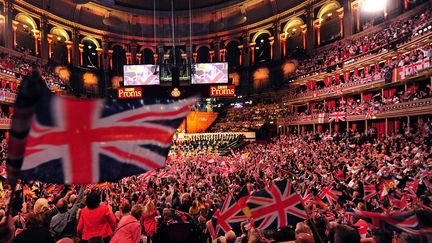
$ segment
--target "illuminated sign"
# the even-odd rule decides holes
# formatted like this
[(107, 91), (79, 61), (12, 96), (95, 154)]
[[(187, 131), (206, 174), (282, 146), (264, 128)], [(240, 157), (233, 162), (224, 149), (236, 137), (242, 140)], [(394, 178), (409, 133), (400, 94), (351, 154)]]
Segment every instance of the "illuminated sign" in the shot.
[(177, 98), (181, 96), (181, 92), (178, 88), (174, 88), (171, 92), (171, 96), (175, 98)]
[(210, 97), (234, 97), (235, 95), (235, 86), (233, 85), (218, 85), (216, 86), (210, 86)]
[(123, 99), (138, 98), (142, 98), (142, 92), (141, 88), (137, 87), (130, 87), (126, 88), (124, 87), (120, 87), (117, 89), (118, 97), (119, 99)]

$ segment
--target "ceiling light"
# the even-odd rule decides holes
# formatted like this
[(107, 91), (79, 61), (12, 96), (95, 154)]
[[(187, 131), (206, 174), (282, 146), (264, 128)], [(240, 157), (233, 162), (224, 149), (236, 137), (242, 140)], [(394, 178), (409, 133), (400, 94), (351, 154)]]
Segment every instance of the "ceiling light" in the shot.
[(23, 27), (25, 28), (29, 27), (25, 24), (23, 24)]
[(57, 37), (57, 40), (60, 41), (61, 39), (61, 37)]
[(364, 0), (362, 3), (361, 7), (362, 11), (367, 12), (373, 13), (378, 12), (384, 11), (385, 8), (387, 3), (387, 0)]
[(327, 16), (330, 17), (332, 16), (332, 13), (328, 13)]
[(261, 43), (265, 42), (264, 41), (264, 39), (261, 39)]
[(294, 32), (298, 29), (295, 28), (291, 30), (293, 31), (291, 32)]

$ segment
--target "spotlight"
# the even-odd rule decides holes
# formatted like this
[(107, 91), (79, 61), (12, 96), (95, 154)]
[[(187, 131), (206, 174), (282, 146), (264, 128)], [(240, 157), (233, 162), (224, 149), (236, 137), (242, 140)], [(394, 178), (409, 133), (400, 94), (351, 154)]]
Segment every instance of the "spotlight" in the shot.
[(264, 43), (264, 39), (261, 39), (261, 43)]
[(429, 30), (432, 29), (432, 25), (429, 25), (428, 28)]
[(426, 32), (427, 30), (427, 28), (424, 28), (423, 31)]
[(291, 32), (296, 32), (297, 29), (295, 28), (291, 30), (293, 31)]
[(364, 0), (362, 3), (361, 7), (362, 11), (367, 12), (373, 13), (382, 11), (385, 9), (387, 2), (387, 0)]
[(61, 37), (57, 37), (57, 40), (60, 41), (61, 39)]
[(332, 16), (332, 13), (328, 13), (327, 16), (330, 17)]
[(418, 32), (420, 34), (424, 31), (420, 29)]

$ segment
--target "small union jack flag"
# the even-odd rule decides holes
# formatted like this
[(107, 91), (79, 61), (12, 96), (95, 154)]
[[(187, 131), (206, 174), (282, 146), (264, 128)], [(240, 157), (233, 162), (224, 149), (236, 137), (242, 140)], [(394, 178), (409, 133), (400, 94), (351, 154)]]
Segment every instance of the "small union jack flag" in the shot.
[(319, 198), (331, 204), (336, 203), (337, 203), (339, 196), (343, 195), (341, 194), (343, 193), (339, 191), (334, 189), (334, 184), (330, 184), (330, 185), (322, 189), (322, 191), (319, 195)]
[(12, 157), (19, 158), (23, 148), (15, 148), (25, 146), (24, 160), (21, 169), (21, 177), (26, 180), (38, 180), (46, 182), (73, 184), (89, 184), (107, 181), (115, 181), (127, 176), (143, 173), (152, 169), (164, 167), (167, 155), (172, 141), (172, 137), (178, 127), (189, 112), (194, 100), (190, 99), (177, 101), (135, 100), (128, 101), (95, 99), (91, 100), (81, 100), (50, 95), (43, 96), (37, 106), (32, 122), (30, 132), (24, 143), (11, 144), (10, 147), (15, 147)]
[(336, 112), (329, 114), (329, 122), (333, 122), (333, 121), (337, 122), (342, 121), (346, 121), (346, 113), (340, 112)]
[(314, 196), (313, 194), (308, 191), (310, 190), (305, 190), (302, 194), (301, 192), (302, 201), (303, 205), (308, 205), (314, 201)]
[(302, 204), (302, 198), (294, 189), (290, 181), (288, 180), (274, 182), (274, 185), (252, 194), (247, 202), (253, 219), (254, 219), (255, 228), (262, 230), (269, 229), (277, 229), (289, 225), (293, 225), (306, 219), (307, 219), (307, 214)]
[(363, 199), (366, 201), (370, 201), (370, 199), (371, 199), (377, 195), (377, 191), (375, 185), (372, 185), (364, 183), (363, 187), (364, 189), (364, 195)]
[(217, 238), (218, 237), (225, 235), (225, 231), (223, 231), (223, 230), (219, 224), (217, 224), (217, 218), (213, 217), (208, 221), (207, 220), (206, 225), (207, 231), (210, 235), (213, 240)]

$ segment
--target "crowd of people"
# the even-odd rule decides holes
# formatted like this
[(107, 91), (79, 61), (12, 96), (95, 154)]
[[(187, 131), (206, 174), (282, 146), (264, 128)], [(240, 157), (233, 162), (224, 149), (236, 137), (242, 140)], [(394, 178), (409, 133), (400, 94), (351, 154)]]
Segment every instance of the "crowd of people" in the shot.
[[(24, 55), (17, 56), (9, 53), (2, 52), (0, 55), (0, 69), (9, 71), (14, 73), (15, 75), (28, 76), (31, 72), (32, 65), (34, 65), (34, 61), (29, 59)], [(39, 63), (38, 65), (41, 71), (42, 78), (46, 81), (47, 84), (50, 89), (58, 88), (60, 85), (64, 85), (64, 81), (54, 72), (53, 67), (51, 63), (43, 64)]]
[(371, 33), (350, 39), (345, 39), (338, 41), (332, 45), (319, 50), (319, 52), (312, 55), (303, 60), (299, 60), (299, 64), (293, 76), (300, 76), (315, 73), (326, 72), (326, 69), (337, 65), (354, 58), (367, 54), (374, 54), (383, 50), (391, 48), (392, 45), (398, 45), (407, 41), (417, 33), (417, 30), (422, 29), (430, 25), (432, 20), (431, 9), (427, 9), (427, 10), (415, 15), (402, 19), (388, 23)]
[[(90, 186), (59, 186), (37, 182), (20, 183), (15, 198), (10, 228), (14, 242), (49, 242), (79, 239), (89, 242), (139, 242), (141, 238), (159, 242), (174, 242), (185, 237), (191, 242), (202, 242), (209, 237), (205, 225), (228, 195), (236, 195), (245, 187), (251, 193), (271, 185), (276, 181), (287, 179), (292, 180), (298, 192), (304, 195), (309, 194), (316, 198), (329, 184), (341, 194), (334, 202), (323, 203), (312, 200), (304, 203), (310, 213), (308, 222), (277, 230), (262, 232), (253, 229), (235, 228), (220, 239), (226, 242), (263, 242), (293, 240), (302, 233), (302, 238), (296, 242), (327, 242), (338, 234), (331, 235), (332, 230), (338, 229), (361, 242), (376, 238), (380, 242), (391, 242), (394, 237), (414, 239), (418, 242), (427, 242), (432, 239), (430, 234), (415, 235), (406, 233), (400, 234), (371, 226), (348, 217), (347, 208), (354, 208), (365, 211), (376, 212), (406, 211), (415, 210), (421, 227), (431, 227), (432, 209), (431, 179), (432, 153), (431, 149), (432, 123), (428, 120), (421, 131), (413, 134), (409, 131), (384, 137), (352, 131), (340, 134), (302, 134), (279, 137), (266, 144), (254, 143), (223, 157), (215, 153), (171, 153), (166, 168), (127, 178), (117, 183), (106, 183)], [(11, 189), (4, 185), (0, 202), (2, 222), (5, 222), (4, 211)], [(365, 201), (365, 184), (373, 185), (378, 193)], [(415, 182), (414, 190), (410, 187)], [(4, 239), (6, 234), (0, 234)]]
[(231, 147), (234, 147), (239, 144), (244, 138), (243, 134), (227, 133), (213, 133), (211, 134), (205, 134), (189, 136), (180, 139), (180, 138), (175, 139), (171, 148), (173, 152), (188, 153), (194, 154), (202, 152), (207, 153), (219, 153), (222, 151), (230, 150)]

